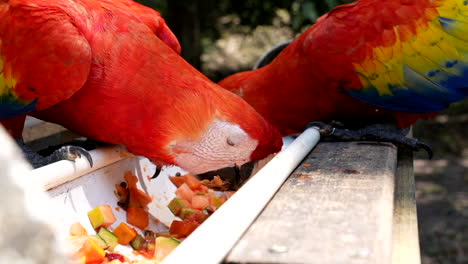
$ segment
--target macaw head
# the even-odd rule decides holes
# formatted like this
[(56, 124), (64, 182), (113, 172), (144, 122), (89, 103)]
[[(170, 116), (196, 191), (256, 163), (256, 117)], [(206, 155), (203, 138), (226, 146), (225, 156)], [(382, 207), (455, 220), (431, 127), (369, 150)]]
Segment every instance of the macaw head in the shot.
[[(260, 160), (281, 150), (282, 144), (282, 138), (279, 132), (262, 117), (254, 109), (238, 96), (216, 86), (216, 90), (212, 91), (218, 96), (198, 97), (198, 104), (191, 104), (207, 106), (202, 109), (185, 110), (183, 115), (185, 127), (179, 124), (179, 132), (184, 134), (169, 144), (170, 153), (172, 153), (174, 163), (193, 174), (199, 174), (227, 167), (239, 167), (247, 162)], [(185, 106), (189, 109), (193, 106)]]

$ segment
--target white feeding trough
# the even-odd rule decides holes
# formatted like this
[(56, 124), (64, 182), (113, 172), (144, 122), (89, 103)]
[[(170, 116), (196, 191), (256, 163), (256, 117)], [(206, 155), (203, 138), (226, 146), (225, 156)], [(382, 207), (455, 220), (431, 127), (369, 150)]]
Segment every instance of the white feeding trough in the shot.
[[(174, 198), (176, 188), (169, 179), (168, 175), (174, 175), (178, 172), (185, 173), (179, 167), (166, 167), (156, 179), (150, 179), (156, 168), (147, 158), (136, 157), (126, 152), (124, 148), (119, 146), (113, 146), (90, 151), (95, 164), (92, 169), (84, 158), (80, 158), (76, 162), (62, 161), (31, 171), (35, 178), (40, 180), (42, 186), (52, 198), (52, 211), (54, 212), (55, 226), (60, 237), (68, 237), (71, 224), (79, 221), (90, 233), (94, 232), (88, 219), (87, 212), (98, 206), (107, 204), (112, 206), (118, 220), (110, 228), (114, 228), (121, 222), (126, 222), (125, 210), (117, 209), (117, 198), (114, 193), (115, 185), (122, 182), (125, 172), (129, 171), (138, 178), (138, 187), (153, 198), (149, 206), (149, 212), (151, 216), (149, 229), (156, 232), (165, 232), (175, 217), (166, 206)], [(312, 149), (319, 140), (319, 132), (314, 128), (309, 128), (277, 155), (259, 171), (218, 210), (213, 214), (172, 252), (162, 263), (220, 263), (232, 247), (250, 225), (286, 179)], [(129, 246), (127, 252), (122, 246), (120, 253), (127, 255), (132, 251)]]

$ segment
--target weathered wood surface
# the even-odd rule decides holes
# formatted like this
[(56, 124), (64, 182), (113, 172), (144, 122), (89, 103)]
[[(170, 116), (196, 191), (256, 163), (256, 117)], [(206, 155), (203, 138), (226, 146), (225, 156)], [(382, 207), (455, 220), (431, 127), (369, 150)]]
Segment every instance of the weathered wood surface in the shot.
[(413, 154), (412, 150), (405, 148), (400, 148), (398, 151), (398, 160), (396, 177), (395, 182), (395, 198), (394, 207), (393, 230), (392, 264), (405, 264), (409, 263), (414, 264), (421, 264), (419, 243), (415, 191), (415, 183), (413, 169)]
[(391, 263), (392, 233), (394, 193), (394, 178), (396, 170), (397, 150), (393, 145), (361, 142), (341, 143), (320, 143), (308, 156), (284, 184), (270, 203), (225, 259), (229, 263), (318, 263), (323, 264), (334, 263), (377, 263), (382, 264)]

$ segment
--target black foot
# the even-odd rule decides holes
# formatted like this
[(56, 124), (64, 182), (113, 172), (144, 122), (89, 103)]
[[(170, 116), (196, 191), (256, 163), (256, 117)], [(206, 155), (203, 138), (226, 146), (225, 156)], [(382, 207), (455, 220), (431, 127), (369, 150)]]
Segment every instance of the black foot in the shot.
[(66, 160), (75, 161), (78, 157), (84, 156), (88, 161), (91, 167), (93, 167), (93, 161), (91, 156), (88, 151), (81, 147), (75, 146), (63, 146), (55, 151), (51, 154), (47, 156), (43, 156), (33, 151), (26, 146), (22, 138), (18, 138), (16, 141), (23, 151), (23, 152), (28, 160), (34, 168), (38, 168), (61, 160)]
[(336, 128), (322, 122), (312, 122), (307, 125), (307, 127), (316, 127), (319, 129), (321, 136), (325, 137), (329, 136), (335, 138), (347, 141), (356, 141), (360, 140), (379, 141), (390, 142), (399, 145), (407, 146), (414, 151), (418, 151), (422, 149), (426, 151), (430, 160), (433, 156), (433, 152), (431, 147), (427, 144), (414, 138), (409, 138), (404, 135), (408, 131), (402, 130), (398, 130), (395, 126), (379, 124), (368, 126), (361, 129), (355, 130)]
[(46, 158), (50, 157), (51, 163), (54, 162), (62, 160), (67, 160), (74, 161), (82, 156), (84, 156), (88, 161), (91, 167), (93, 167), (93, 161), (91, 156), (88, 151), (81, 147), (75, 146), (64, 146), (59, 149), (55, 151), (50, 155)]

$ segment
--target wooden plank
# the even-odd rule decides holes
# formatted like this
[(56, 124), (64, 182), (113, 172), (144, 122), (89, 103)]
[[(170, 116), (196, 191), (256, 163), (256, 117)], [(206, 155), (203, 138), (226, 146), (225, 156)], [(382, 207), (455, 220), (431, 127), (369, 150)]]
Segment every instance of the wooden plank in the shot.
[(418, 228), (416, 204), (415, 191), (415, 183), (413, 169), (413, 153), (411, 149), (403, 148), (398, 149), (398, 161), (397, 172), (395, 182), (395, 195), (394, 210), (393, 233), (393, 241), (392, 264), (407, 264), (405, 263), (417, 264), (421, 263), (418, 232)]
[(339, 143), (320, 143), (288, 179), (273, 199), (229, 254), (224, 262), (231, 263), (354, 263), (390, 263), (391, 257), (394, 178), (396, 167), (396, 148), (390, 144), (380, 144), (361, 142), (343, 142)]

